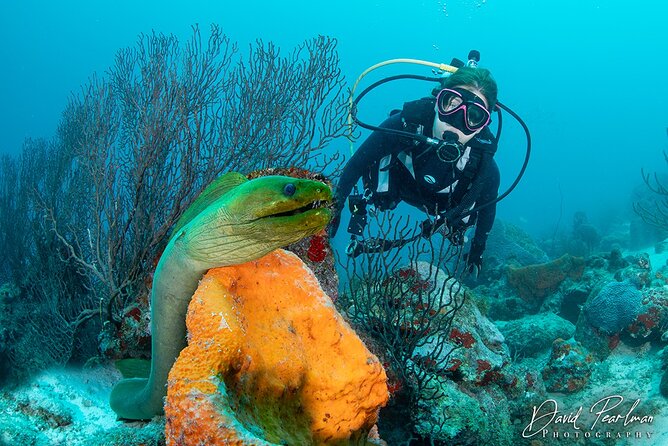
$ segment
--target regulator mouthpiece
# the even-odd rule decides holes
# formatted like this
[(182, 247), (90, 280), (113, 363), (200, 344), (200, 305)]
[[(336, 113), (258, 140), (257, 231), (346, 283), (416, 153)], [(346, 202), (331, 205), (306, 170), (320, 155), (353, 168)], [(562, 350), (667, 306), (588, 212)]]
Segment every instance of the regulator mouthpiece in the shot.
[(444, 131), (442, 139), (442, 143), (435, 149), (439, 160), (445, 163), (452, 163), (457, 161), (461, 156), (464, 150), (464, 146), (459, 141), (456, 133), (449, 131)]

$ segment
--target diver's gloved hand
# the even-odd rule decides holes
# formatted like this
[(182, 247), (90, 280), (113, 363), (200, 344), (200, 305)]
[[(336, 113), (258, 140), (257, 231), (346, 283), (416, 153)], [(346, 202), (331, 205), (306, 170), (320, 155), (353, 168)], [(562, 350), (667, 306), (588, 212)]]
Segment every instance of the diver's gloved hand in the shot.
[(481, 271), (482, 267), (482, 254), (477, 253), (472, 250), (472, 251), (464, 255), (465, 269), (473, 278), (477, 279)]
[(421, 223), (421, 234), (423, 238), (428, 238), (435, 233), (439, 232), (450, 241), (451, 244), (457, 246), (461, 246), (468, 241), (465, 235), (465, 228), (453, 228), (448, 225), (444, 217), (439, 216), (433, 220), (426, 220)]
[(467, 241), (467, 237), (465, 235), (465, 230), (450, 230), (449, 232), (445, 233), (445, 235), (452, 245), (456, 246), (460, 246), (464, 245)]
[(426, 220), (420, 223), (420, 233), (421, 237), (426, 238), (430, 238), (433, 233), (434, 226), (433, 222), (429, 219)]
[(446, 224), (445, 219), (439, 215), (434, 220), (428, 219), (420, 223), (421, 236), (424, 238), (429, 238), (435, 233), (443, 230), (443, 226)]

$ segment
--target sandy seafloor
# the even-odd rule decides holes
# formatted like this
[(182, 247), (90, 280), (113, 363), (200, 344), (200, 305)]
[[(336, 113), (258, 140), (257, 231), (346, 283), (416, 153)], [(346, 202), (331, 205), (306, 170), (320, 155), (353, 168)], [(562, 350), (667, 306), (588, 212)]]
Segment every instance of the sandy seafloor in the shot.
[(164, 417), (158, 417), (149, 423), (142, 422), (128, 423), (117, 421), (116, 415), (110, 408), (108, 402), (111, 389), (121, 376), (112, 365), (85, 369), (64, 368), (47, 370), (23, 385), (12, 390), (0, 391), (0, 446), (15, 446), (24, 445), (47, 446), (56, 445), (61, 446), (153, 445), (164, 444)]

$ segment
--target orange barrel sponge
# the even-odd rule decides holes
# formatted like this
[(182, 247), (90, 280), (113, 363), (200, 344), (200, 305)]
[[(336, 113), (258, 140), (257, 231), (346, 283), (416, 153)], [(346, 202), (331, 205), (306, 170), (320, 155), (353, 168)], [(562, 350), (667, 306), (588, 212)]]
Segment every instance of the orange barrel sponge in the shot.
[(379, 408), (386, 404), (388, 397), (385, 372), (380, 363), (338, 313), (312, 273), (296, 255), (283, 250), (277, 250), (255, 261), (239, 265), (212, 269), (205, 275), (191, 301), (187, 315), (188, 345), (182, 352), (170, 372), (165, 410), (167, 445), (342, 445), (377, 444), (367, 438), (377, 419)]

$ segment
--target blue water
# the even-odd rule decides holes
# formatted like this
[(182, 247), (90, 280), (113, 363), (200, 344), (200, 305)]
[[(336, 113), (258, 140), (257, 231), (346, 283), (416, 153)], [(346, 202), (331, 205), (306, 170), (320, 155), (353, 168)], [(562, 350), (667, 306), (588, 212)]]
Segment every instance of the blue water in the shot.
[[(52, 137), (68, 97), (95, 72), (101, 73), (113, 63), (116, 49), (134, 45), (137, 35), (154, 30), (187, 38), (192, 24), (218, 23), (229, 37), (239, 43), (242, 51), (257, 38), (278, 43), (286, 52), (304, 40), (322, 33), (338, 37), (342, 69), (350, 83), (368, 66), (390, 58), (405, 57), (447, 62), (453, 57), (464, 58), (472, 47), (482, 52), (482, 65), (492, 70), (499, 84), (501, 101), (519, 113), (530, 127), (534, 145), (531, 163), (522, 184), (498, 208), (498, 217), (511, 221), (538, 235), (552, 232), (560, 217), (569, 224), (574, 211), (585, 210), (593, 222), (601, 224), (616, 216), (630, 214), (629, 193), (641, 181), (639, 168), (666, 169), (660, 152), (668, 148), (666, 106), (668, 102), (668, 40), (665, 29), (668, 6), (660, 1), (567, 0), (556, 2), (530, 2), (515, 0), (402, 1), (271, 2), (171, 1), (67, 1), (59, 2), (3, 0), (0, 5), (0, 153), (18, 153), (25, 137)], [(381, 121), (391, 108), (400, 107), (403, 101), (424, 95), (429, 88), (419, 83), (406, 83), (386, 94), (373, 95), (365, 104), (364, 115), (369, 122)], [(524, 138), (519, 128), (508, 121), (497, 157), (502, 173), (502, 189), (512, 182), (524, 156)], [(331, 149), (349, 152), (348, 145), (340, 140)]]

